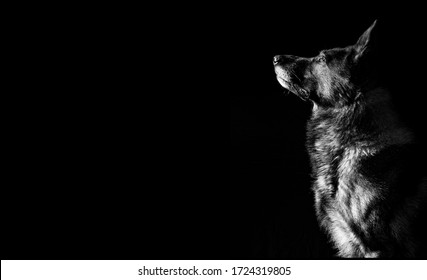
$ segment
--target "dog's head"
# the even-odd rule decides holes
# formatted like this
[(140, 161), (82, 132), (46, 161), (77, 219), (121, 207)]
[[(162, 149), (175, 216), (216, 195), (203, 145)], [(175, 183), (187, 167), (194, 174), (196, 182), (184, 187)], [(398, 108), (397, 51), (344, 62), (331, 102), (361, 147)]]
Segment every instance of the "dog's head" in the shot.
[(351, 103), (359, 97), (363, 88), (369, 83), (371, 78), (369, 60), (370, 54), (372, 47), (372, 35), (376, 22), (376, 20), (363, 34), (358, 40), (356, 44), (342, 48), (336, 48), (321, 51), (316, 57), (308, 58), (299, 57), (291, 55), (279, 55), (275, 56), (273, 61), (277, 79), (282, 86), (304, 100), (311, 100), (319, 105), (328, 106), (338, 106)]

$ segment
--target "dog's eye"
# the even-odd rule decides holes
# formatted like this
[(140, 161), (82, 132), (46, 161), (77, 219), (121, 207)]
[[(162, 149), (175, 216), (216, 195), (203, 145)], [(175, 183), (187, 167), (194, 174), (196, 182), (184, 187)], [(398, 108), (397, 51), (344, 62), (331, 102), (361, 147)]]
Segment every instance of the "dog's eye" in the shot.
[(319, 55), (316, 59), (317, 62), (321, 63), (325, 63), (326, 62), (326, 58), (325, 55), (321, 54), (322, 55)]

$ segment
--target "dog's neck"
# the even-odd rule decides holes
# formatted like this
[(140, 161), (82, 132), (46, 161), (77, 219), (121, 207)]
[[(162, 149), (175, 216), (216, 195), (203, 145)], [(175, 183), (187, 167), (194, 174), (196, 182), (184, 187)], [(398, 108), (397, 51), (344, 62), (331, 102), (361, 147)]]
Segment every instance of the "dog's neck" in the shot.
[[(393, 109), (389, 92), (385, 88), (378, 87), (361, 93), (359, 98), (350, 104), (337, 107), (323, 107), (314, 103), (311, 122), (320, 123), (324, 123), (324, 127), (328, 127), (345, 138), (345, 141), (360, 137), (357, 135), (369, 135), (370, 133), (381, 134), (374, 138), (389, 144), (398, 143), (407, 143), (412, 141), (412, 135), (405, 127), (398, 118), (397, 114)], [(347, 128), (352, 128), (354, 131), (348, 131)], [(332, 127), (341, 128), (336, 129)]]
[(312, 110), (314, 115), (316, 115), (328, 112), (334, 115), (346, 113), (350, 114), (356, 109), (360, 109), (360, 107), (368, 107), (375, 106), (379, 104), (386, 107), (391, 109), (390, 99), (390, 95), (388, 91), (381, 87), (374, 87), (376, 88), (365, 89), (367, 90), (360, 89), (357, 91), (356, 96), (352, 102), (348, 104), (340, 104), (336, 106), (324, 106), (320, 105), (316, 102), (312, 102), (313, 106)]

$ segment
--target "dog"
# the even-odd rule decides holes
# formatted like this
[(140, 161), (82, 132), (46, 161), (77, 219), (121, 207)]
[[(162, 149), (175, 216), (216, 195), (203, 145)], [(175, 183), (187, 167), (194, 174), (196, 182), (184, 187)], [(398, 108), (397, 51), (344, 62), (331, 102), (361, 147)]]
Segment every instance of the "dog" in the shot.
[(372, 62), (374, 59), (376, 20), (361, 36), (355, 44), (346, 47), (323, 50), (315, 57), (307, 58), (290, 55), (276, 55), (273, 60), (276, 77), (281, 86), (301, 98), (312, 103), (312, 114), (307, 125), (307, 139), (306, 146), (310, 156), (316, 215), (320, 226), (329, 237), (337, 251), (337, 257), (348, 258), (416, 258), (420, 255), (419, 244), (421, 238), (417, 238), (417, 230), (427, 199), (427, 178), (413, 160), (417, 153), (413, 133), (402, 123), (392, 106), (389, 92), (378, 83)]

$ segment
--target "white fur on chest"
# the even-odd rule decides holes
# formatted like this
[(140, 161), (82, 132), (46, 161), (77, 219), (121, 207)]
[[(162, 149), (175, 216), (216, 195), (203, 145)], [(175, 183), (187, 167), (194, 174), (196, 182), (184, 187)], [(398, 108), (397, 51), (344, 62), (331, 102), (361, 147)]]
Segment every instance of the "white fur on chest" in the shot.
[[(372, 200), (373, 194), (371, 189), (367, 187), (368, 182), (363, 177), (363, 175), (358, 173), (360, 161), (376, 152), (372, 149), (364, 148), (361, 145), (357, 146), (344, 148), (342, 155), (336, 170), (327, 170), (332, 167), (326, 164), (321, 167), (316, 182), (316, 206), (320, 208), (320, 196), (333, 189), (330, 185), (330, 181), (326, 179), (328, 175), (335, 171), (338, 178), (335, 194), (331, 197), (332, 203), (326, 213), (327, 218), (321, 222), (328, 223), (327, 228), (342, 256), (351, 256), (354, 252), (354, 246), (357, 246), (361, 256), (368, 257), (375, 257), (377, 252), (370, 252), (353, 232), (350, 223), (359, 223), (363, 218)], [(363, 222), (359, 224), (363, 227)]]

